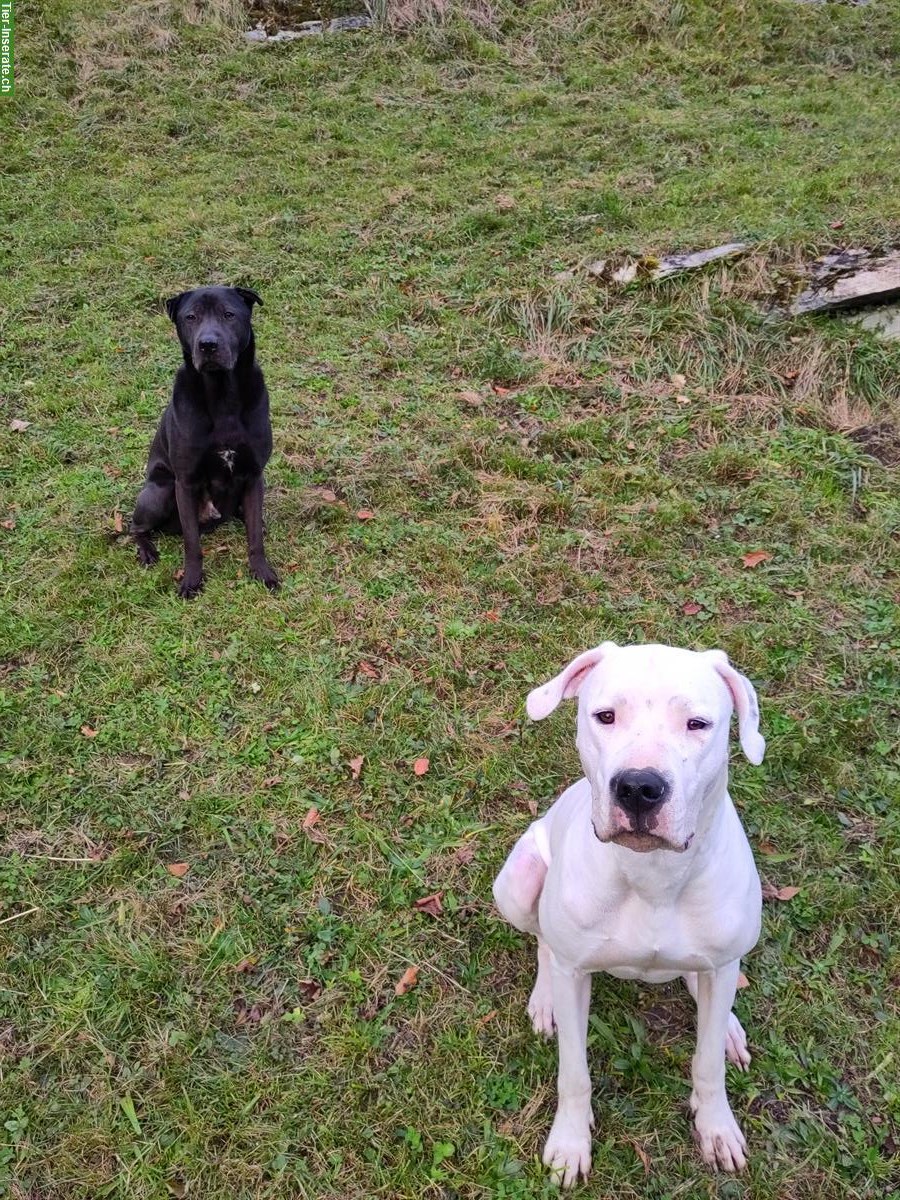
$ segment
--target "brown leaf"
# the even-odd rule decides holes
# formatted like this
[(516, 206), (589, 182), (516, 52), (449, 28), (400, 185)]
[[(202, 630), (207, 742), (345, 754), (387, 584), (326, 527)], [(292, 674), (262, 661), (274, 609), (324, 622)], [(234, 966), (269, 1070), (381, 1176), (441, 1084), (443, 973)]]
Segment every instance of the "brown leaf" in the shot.
[(86, 724), (81, 726), (80, 731), (83, 736), (89, 739), (94, 739), (99, 731)]
[(31, 426), (31, 422), (16, 418), (9, 422), (9, 429), (14, 432), (23, 432)]
[(514, 210), (517, 206), (516, 200), (508, 194), (502, 193), (496, 196), (494, 202), (497, 209), (501, 211), (509, 211)]
[(651, 1168), (651, 1162), (649, 1156), (644, 1148), (635, 1139), (628, 1139), (630, 1144), (639, 1158), (643, 1166), (645, 1176), (649, 1176)]
[(367, 661), (360, 661), (357, 668), (357, 673), (376, 680), (380, 678), (380, 674), (377, 668)]
[(844, 222), (840, 220), (831, 223), (830, 228), (834, 230), (841, 230), (844, 226)]
[(308, 490), (324, 502), (331, 504), (336, 503), (338, 500), (337, 494), (332, 489), (322, 486), (313, 485)]
[(262, 786), (267, 789), (272, 788), (278, 785), (282, 782), (282, 777), (277, 775), (264, 779)]
[(737, 989), (742, 990), (748, 988), (750, 984), (749, 980), (743, 972), (739, 972), (737, 983)]
[(417, 986), (418, 978), (419, 968), (415, 966), (410, 966), (406, 970), (396, 984), (394, 989), (397, 996), (402, 996)]
[(442, 912), (442, 890), (415, 901), (414, 906), (418, 911), (427, 913), (434, 917), (440, 916)]
[(317, 827), (320, 817), (319, 811), (315, 806), (311, 806), (302, 823), (302, 827), (308, 838), (315, 843), (320, 844), (326, 842), (326, 837), (323, 831)]
[(166, 869), (168, 873), (177, 878), (182, 878), (187, 874), (190, 869), (190, 865), (184, 861), (180, 863), (172, 863), (167, 865)]
[(461, 865), (467, 865), (473, 861), (475, 853), (475, 847), (473, 843), (469, 842), (457, 848), (454, 854), (454, 858), (457, 863)]
[(782, 902), (788, 901), (798, 895), (801, 889), (796, 886), (786, 886), (779, 889), (777, 893), (777, 899)]
[(759, 842), (758, 849), (761, 854), (769, 856), (774, 855), (777, 851), (773, 843), (764, 839)]
[(686, 405), (690, 403), (690, 399), (687, 395), (683, 394), (676, 394), (675, 399), (678, 404), (682, 405)]
[(183, 579), (184, 575), (184, 568), (177, 568), (173, 575), (174, 582), (179, 582)]
[(492, 623), (496, 623), (500, 618), (500, 613), (496, 610), (489, 610), (483, 613), (483, 619)]
[(778, 889), (766, 881), (761, 884), (761, 892), (763, 901), (777, 898)]
[(251, 957), (249, 958), (245, 958), (235, 965), (234, 971), (239, 974), (244, 974), (252, 972), (258, 967), (255, 959)]
[(416, 776), (422, 776), (428, 772), (430, 764), (428, 757), (421, 757), (416, 759), (413, 765), (413, 771)]
[(487, 1013), (478, 1018), (475, 1023), (475, 1028), (483, 1028), (486, 1024), (497, 1016), (497, 1009), (492, 1009)]
[(742, 561), (744, 568), (754, 568), (763, 562), (768, 560), (772, 557), (770, 553), (765, 551), (754, 551), (746, 554), (742, 557)]
[(532, 799), (527, 800), (527, 805), (530, 815), (533, 817), (537, 817), (538, 813), (538, 805), (536, 801)]
[(695, 615), (702, 611), (702, 605), (696, 602), (692, 601), (685, 603), (682, 607), (682, 611), (684, 615), (691, 616)]
[(365, 756), (359, 755), (350, 760), (349, 764), (351, 771), (351, 776), (354, 781), (359, 780)]
[(317, 980), (309, 979), (305, 979), (298, 982), (298, 988), (304, 1000), (311, 1002), (318, 998), (322, 991), (322, 986)]
[(483, 405), (483, 398), (479, 393), (473, 390), (465, 390), (459, 393), (460, 399), (470, 406), (476, 407)]
[(686, 382), (686, 377), (680, 373), (673, 373), (670, 377), (672, 385), (678, 391), (684, 389)]
[(364, 509), (356, 512), (357, 519), (365, 521), (373, 519), (375, 515), (373, 511)]
[(7, 530), (11, 530), (15, 529), (16, 525), (15, 520), (11, 519), (7, 519), (2, 522), (2, 528)]
[(498, 384), (493, 384), (492, 389), (495, 394), (502, 397), (510, 394), (512, 389), (504, 387)]
[(115, 532), (119, 534), (123, 533), (124, 526), (123, 525), (123, 515), (120, 510), (115, 510), (113, 523)]

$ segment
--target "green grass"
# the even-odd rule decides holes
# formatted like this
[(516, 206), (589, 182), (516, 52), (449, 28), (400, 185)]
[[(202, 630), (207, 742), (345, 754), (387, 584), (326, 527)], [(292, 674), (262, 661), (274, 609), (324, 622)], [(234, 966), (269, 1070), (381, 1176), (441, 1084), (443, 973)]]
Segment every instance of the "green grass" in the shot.
[[(604, 638), (724, 647), (758, 685), (769, 755), (759, 771), (736, 762), (732, 787), (765, 879), (802, 890), (767, 912), (738, 1005), (756, 1056), (749, 1074), (728, 1081), (753, 1164), (739, 1181), (709, 1175), (691, 1145), (687, 1106), (693, 1020), (687, 993), (596, 979), (590, 1049), (598, 1123), (591, 1197), (880, 1198), (900, 1187), (898, 701), (900, 492), (895, 474), (846, 433), (869, 422), (897, 423), (900, 351), (840, 322), (771, 321), (756, 299), (815, 249), (896, 239), (900, 230), (900, 140), (896, 116), (900, 5), (538, 3), (498, 8), (490, 27), (453, 15), (406, 39), (375, 35), (246, 48), (223, 2), (199, 25), (194, 8), (19, 0), (17, 96), (4, 107), (7, 261), (2, 286), (2, 794), (0, 917), (38, 910), (0, 926), (0, 1192), (20, 1200), (493, 1197), (522, 1200), (554, 1194), (537, 1159), (553, 1114), (555, 1047), (537, 1042), (524, 1017), (533, 950), (492, 914), (489, 883), (518, 832), (578, 773), (570, 708), (538, 728), (524, 719), (523, 695), (575, 652)], [(157, 570), (141, 572), (113, 517), (130, 511), (179, 352), (159, 299), (202, 281), (259, 288), (258, 343), (273, 402), (276, 451), (268, 473), (268, 552), (286, 582), (274, 597), (246, 578), (240, 529), (207, 538), (207, 590), (190, 605), (174, 595), (179, 544), (168, 538)], [(595, 257), (690, 248), (736, 238), (758, 242), (757, 255), (694, 276), (612, 291), (579, 270)], [(439, 919), (412, 908), (434, 890), (444, 892)], [(398, 998), (393, 984), (414, 964), (419, 986)], [(759, 548), (773, 557), (750, 571), (740, 559)], [(301, 829), (313, 805), (324, 842)]]

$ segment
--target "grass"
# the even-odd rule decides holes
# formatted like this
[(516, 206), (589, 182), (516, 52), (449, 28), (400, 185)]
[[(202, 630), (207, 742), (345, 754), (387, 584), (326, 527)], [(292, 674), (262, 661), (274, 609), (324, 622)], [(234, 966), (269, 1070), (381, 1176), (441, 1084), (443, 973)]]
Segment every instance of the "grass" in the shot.
[[(523, 695), (575, 652), (606, 637), (724, 647), (758, 685), (769, 752), (761, 770), (735, 763), (733, 789), (765, 879), (801, 892), (767, 911), (738, 1007), (756, 1057), (728, 1086), (752, 1149), (752, 1169), (738, 1181), (707, 1174), (691, 1145), (687, 1109), (693, 1018), (685, 992), (595, 980), (590, 1049), (598, 1123), (589, 1196), (880, 1199), (900, 1187), (897, 684), (900, 488), (859, 427), (881, 425), (879, 448), (897, 446), (899, 350), (839, 321), (771, 320), (757, 301), (817, 249), (895, 240), (900, 229), (899, 6), (783, 3), (498, 4), (476, 24), (451, 5), (412, 36), (354, 35), (259, 49), (243, 44), (234, 5), (19, 2), (17, 94), (6, 109), (7, 221), (17, 252), (3, 278), (2, 554), (3, 857), (0, 861), (0, 1192), (20, 1200), (313, 1197), (537, 1198), (555, 1194), (537, 1160), (552, 1117), (556, 1049), (533, 1038), (524, 1015), (533, 952), (491, 913), (489, 884), (516, 835), (578, 772), (571, 710), (538, 727), (524, 719)], [(272, 398), (276, 451), (268, 473), (269, 553), (286, 582), (275, 597), (247, 580), (238, 528), (207, 538), (207, 590), (191, 605), (175, 597), (178, 543), (166, 540), (159, 569), (142, 573), (114, 521), (130, 510), (179, 353), (159, 299), (199, 282), (239, 282), (263, 293), (257, 339)], [(693, 276), (611, 290), (581, 270), (595, 258), (686, 248), (751, 238), (756, 254)], [(393, 986), (412, 964), (419, 984), (401, 997)], [(441, 890), (439, 918), (413, 905)], [(761, 548), (772, 558), (749, 571), (741, 557)]]

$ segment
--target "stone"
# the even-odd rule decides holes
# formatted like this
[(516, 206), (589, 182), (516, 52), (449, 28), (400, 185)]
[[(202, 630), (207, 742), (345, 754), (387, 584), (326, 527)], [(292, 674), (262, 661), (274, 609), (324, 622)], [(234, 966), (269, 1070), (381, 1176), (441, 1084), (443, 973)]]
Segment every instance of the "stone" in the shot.
[(607, 264), (607, 260), (595, 260), (586, 267), (586, 273), (590, 276), (596, 278), (602, 277), (606, 273)]
[(863, 312), (854, 318), (861, 327), (871, 331), (886, 340), (900, 341), (900, 304), (893, 304)]
[(831, 312), (883, 303), (900, 298), (900, 249), (879, 254), (863, 249), (854, 248), (830, 254), (816, 261), (810, 272), (811, 285), (794, 299), (790, 307), (791, 314), (799, 315)]
[(659, 280), (680, 272), (696, 269), (714, 261), (738, 255), (749, 249), (748, 243), (728, 243), (704, 250), (667, 256), (660, 261), (650, 273), (650, 279)]

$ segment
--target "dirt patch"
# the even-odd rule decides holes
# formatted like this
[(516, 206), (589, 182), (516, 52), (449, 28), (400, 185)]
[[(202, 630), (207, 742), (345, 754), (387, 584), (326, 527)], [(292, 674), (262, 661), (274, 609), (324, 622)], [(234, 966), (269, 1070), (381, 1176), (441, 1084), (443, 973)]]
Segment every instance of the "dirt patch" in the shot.
[(886, 466), (894, 466), (900, 463), (900, 432), (891, 422), (882, 422), (862, 426), (847, 432), (847, 437), (858, 445), (868, 454)]

